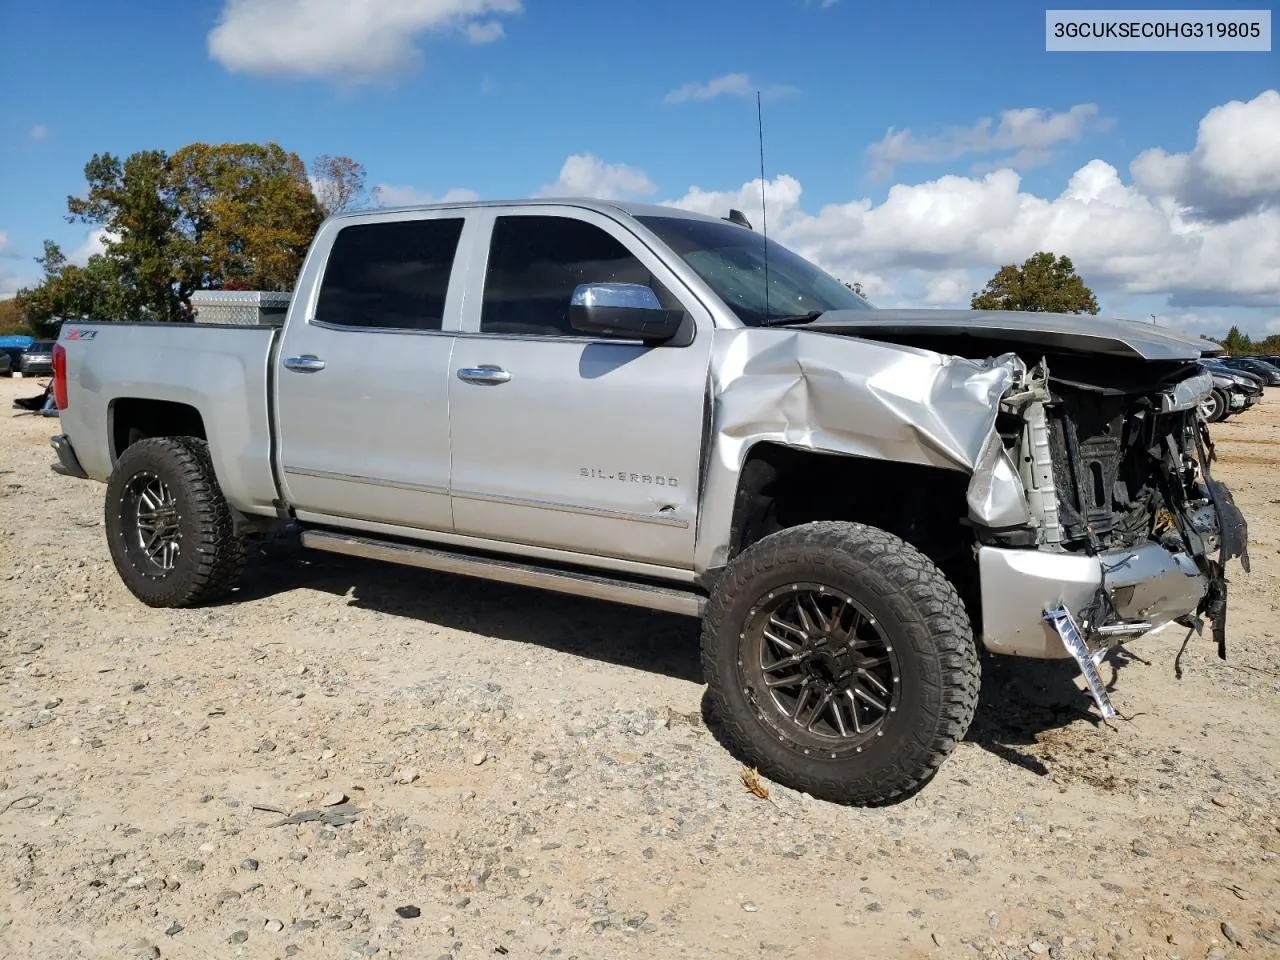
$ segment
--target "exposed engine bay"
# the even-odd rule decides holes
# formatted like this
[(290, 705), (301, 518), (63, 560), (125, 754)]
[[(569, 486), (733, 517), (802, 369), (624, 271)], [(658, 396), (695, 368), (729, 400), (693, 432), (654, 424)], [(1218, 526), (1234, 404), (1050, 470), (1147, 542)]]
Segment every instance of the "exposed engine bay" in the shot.
[[(1220, 654), (1225, 656), (1226, 561), (1238, 557), (1248, 571), (1246, 523), (1227, 489), (1211, 477), (1213, 450), (1207, 427), (1197, 412), (1197, 398), (1207, 392), (1210, 378), (1197, 363), (1126, 363), (1092, 358), (1056, 357), (1052, 367), (1047, 357), (1028, 372), (1024, 389), (1005, 399), (1000, 420), (1001, 437), (1019, 465), (1036, 523), (1038, 548), (1064, 552), (1098, 554), (1156, 543), (1171, 553), (1189, 555), (1210, 585), (1196, 612), (1211, 619)], [(1104, 581), (1090, 615), (1081, 625), (1087, 637), (1110, 627), (1112, 638), (1125, 636), (1116, 623), (1116, 599)]]
[[(1009, 526), (976, 528), (985, 613), (1013, 620), (1035, 602), (1044, 622), (1077, 661), (1105, 717), (1115, 715), (1096, 669), (1103, 656), (1116, 645), (1173, 621), (1200, 633), (1209, 619), (1220, 657), (1225, 657), (1227, 562), (1235, 557), (1249, 570), (1246, 522), (1225, 486), (1212, 479), (1213, 445), (1197, 404), (1212, 388), (1212, 377), (1200, 364), (1197, 350), (1136, 324), (1110, 322), (1104, 337), (1076, 334), (1065, 317), (1043, 326), (987, 313), (927, 318), (922, 312), (889, 311), (890, 319), (842, 318), (842, 331), (994, 363), (1014, 356), (1020, 361), (1021, 377), (1003, 395), (995, 425), (1006, 459), (1020, 477), (1030, 522), (1022, 522), (1008, 509)], [(1025, 655), (1029, 647), (1024, 634), (1008, 647)], [(1000, 638), (983, 633), (988, 648), (1000, 652)], [(996, 476), (992, 451), (987, 451), (984, 472)], [(994, 516), (995, 494), (984, 504)]]

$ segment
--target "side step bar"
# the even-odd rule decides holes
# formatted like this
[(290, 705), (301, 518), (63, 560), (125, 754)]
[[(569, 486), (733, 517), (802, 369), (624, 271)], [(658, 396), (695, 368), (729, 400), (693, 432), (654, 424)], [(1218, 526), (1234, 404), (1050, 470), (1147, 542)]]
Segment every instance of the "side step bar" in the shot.
[(538, 566), (510, 559), (455, 553), (430, 547), (344, 533), (318, 530), (305, 530), (300, 534), (303, 547), (344, 555), (389, 562), (447, 573), (481, 578), (696, 617), (702, 616), (706, 598), (696, 593), (672, 587), (645, 584), (582, 572)]

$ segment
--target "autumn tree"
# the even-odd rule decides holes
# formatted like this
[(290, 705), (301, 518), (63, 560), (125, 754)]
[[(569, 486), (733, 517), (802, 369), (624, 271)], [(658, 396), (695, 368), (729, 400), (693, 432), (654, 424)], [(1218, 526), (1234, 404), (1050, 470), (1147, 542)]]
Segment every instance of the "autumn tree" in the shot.
[(302, 261), (324, 214), (310, 187), (304, 164), (297, 156), (271, 142), (265, 146), (256, 144), (191, 145), (178, 150), (170, 160), (170, 178), (178, 213), (175, 230), (183, 279), (197, 284), (190, 289), (232, 286), (240, 289), (287, 290), (293, 287)]
[(1097, 314), (1099, 309), (1095, 296), (1078, 275), (1071, 260), (1066, 256), (1056, 257), (1050, 252), (1037, 252), (1025, 260), (1021, 266), (1009, 264), (1001, 267), (980, 293), (973, 293), (970, 307), (975, 310), (995, 310)]
[(322, 214), (301, 159), (274, 143), (260, 144), (192, 144), (170, 155), (162, 151), (140, 151), (122, 160), (109, 154), (96, 155), (84, 166), (88, 189), (83, 195), (67, 197), (68, 221), (94, 225), (103, 231), (104, 250), (90, 258), (84, 267), (68, 263), (56, 244), (47, 243), (41, 262), (46, 274), (40, 286), (19, 292), (19, 301), (31, 322), (46, 322), (61, 315), (106, 320), (128, 319), (179, 320), (191, 318), (190, 294), (197, 289), (291, 289)]
[(309, 170), (311, 187), (326, 216), (357, 208), (362, 205), (365, 199), (366, 172), (363, 165), (348, 157), (323, 154), (314, 159)]
[(1280, 334), (1273, 334), (1267, 336), (1264, 340), (1257, 344), (1255, 344), (1258, 354), (1266, 356), (1280, 356)]
[(16, 298), (7, 298), (0, 301), (0, 336), (8, 335), (27, 334), (31, 333), (26, 323), (24, 313)]

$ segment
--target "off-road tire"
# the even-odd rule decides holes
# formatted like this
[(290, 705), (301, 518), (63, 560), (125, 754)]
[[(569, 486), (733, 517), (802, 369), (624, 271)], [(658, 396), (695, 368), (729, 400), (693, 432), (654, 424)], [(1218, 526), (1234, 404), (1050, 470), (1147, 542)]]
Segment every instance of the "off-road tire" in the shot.
[[(119, 457), (108, 480), (105, 501), (105, 527), (111, 556), (121, 579), (134, 596), (151, 607), (193, 607), (226, 597), (237, 585), (245, 560), (244, 543), (236, 534), (232, 512), (218, 485), (206, 441), (189, 437), (148, 438), (129, 445)], [(159, 575), (131, 554), (127, 538), (137, 533), (127, 522), (122, 505), (131, 481), (142, 473), (156, 475), (172, 490), (178, 514), (178, 553), (171, 570)]]
[[(928, 782), (970, 727), (979, 695), (979, 662), (969, 618), (954, 586), (926, 556), (900, 539), (880, 529), (850, 522), (817, 522), (783, 530), (758, 541), (730, 562), (711, 594), (703, 624), (701, 648), (704, 677), (709, 686), (709, 719), (729, 750), (774, 781), (824, 800), (853, 805), (881, 805), (909, 795)], [(898, 708), (886, 717), (881, 732), (860, 753), (832, 760), (787, 742), (763, 714), (773, 706), (748, 687), (742, 657), (747, 617), (760, 599), (799, 582), (823, 584), (850, 597), (865, 608), (892, 641), (902, 677)]]

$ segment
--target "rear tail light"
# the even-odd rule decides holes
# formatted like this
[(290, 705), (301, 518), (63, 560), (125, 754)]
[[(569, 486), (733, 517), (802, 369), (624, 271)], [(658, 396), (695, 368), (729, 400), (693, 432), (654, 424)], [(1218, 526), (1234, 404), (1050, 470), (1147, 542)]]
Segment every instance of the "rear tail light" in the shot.
[(53, 395), (56, 408), (63, 411), (68, 407), (67, 392), (66, 363), (66, 350), (61, 344), (55, 344), (52, 353), (52, 359), (54, 379), (53, 384)]

